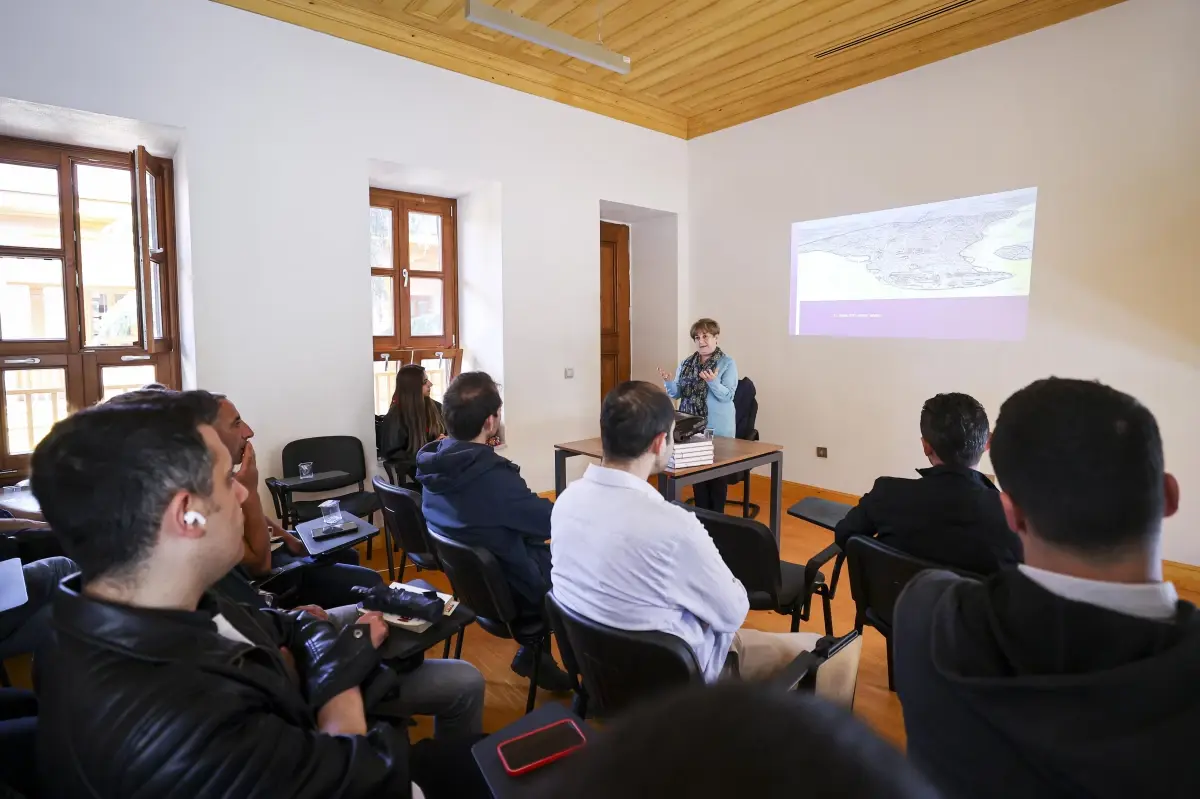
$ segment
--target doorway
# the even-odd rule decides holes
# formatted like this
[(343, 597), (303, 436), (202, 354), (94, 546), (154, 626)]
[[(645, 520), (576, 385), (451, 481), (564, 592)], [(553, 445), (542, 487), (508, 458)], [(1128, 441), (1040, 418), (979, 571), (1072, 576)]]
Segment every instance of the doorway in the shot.
[(600, 355), (601, 399), (620, 383), (630, 379), (631, 365), (630, 326), (630, 271), (629, 226), (601, 221), (600, 226), (600, 330), (601, 348)]

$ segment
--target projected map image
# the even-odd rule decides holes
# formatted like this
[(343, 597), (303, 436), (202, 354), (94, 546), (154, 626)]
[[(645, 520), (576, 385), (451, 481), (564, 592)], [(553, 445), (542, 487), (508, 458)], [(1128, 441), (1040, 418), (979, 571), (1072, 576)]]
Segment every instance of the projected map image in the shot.
[(792, 224), (792, 284), (790, 332), (799, 335), (1020, 339), (1024, 333), (1032, 269), (1037, 190), (1031, 188)]
[(797, 300), (900, 299), (905, 298), (1003, 296), (1028, 295), (1037, 189), (1022, 190), (796, 224), (793, 231)]

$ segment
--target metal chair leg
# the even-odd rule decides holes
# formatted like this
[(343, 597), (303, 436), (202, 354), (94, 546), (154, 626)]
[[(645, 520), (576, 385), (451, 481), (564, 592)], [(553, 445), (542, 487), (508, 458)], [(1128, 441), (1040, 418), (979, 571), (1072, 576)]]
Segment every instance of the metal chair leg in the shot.
[(750, 499), (750, 472), (748, 471), (744, 474), (743, 485), (743, 494), (742, 509), (744, 518), (751, 518), (750, 511), (751, 504)]
[(385, 539), (384, 543), (386, 554), (389, 578), (389, 582), (395, 582), (394, 553), (394, 547), (390, 532), (389, 532), (385, 524), (384, 531)]
[(442, 659), (448, 659), (450, 650), (451, 642), (453, 636), (450, 636), (445, 639)]
[(11, 682), (3, 662), (0, 662), (0, 687), (11, 687)]
[(830, 595), (826, 592), (822, 592), (822, 596), (825, 625), (825, 634), (828, 636), (834, 636), (831, 603)]
[(528, 715), (534, 708), (537, 689), (537, 683), (539, 675), (541, 657), (544, 641), (539, 639), (533, 646), (533, 655), (534, 659), (530, 679), (530, 683), (525, 712)]
[(399, 573), (399, 582), (403, 583), (407, 560), (407, 554), (405, 550), (401, 550), (401, 557)]
[(888, 683), (889, 691), (895, 693), (893, 665), (893, 650), (891, 636), (885, 636), (888, 677)]
[(463, 639), (465, 634), (465, 625), (459, 632), (455, 649), (455, 659), (461, 659), (461, 655), (463, 643)]
[(801, 606), (797, 603), (794, 607), (791, 616), (791, 628), (789, 632), (798, 633), (801, 619)]

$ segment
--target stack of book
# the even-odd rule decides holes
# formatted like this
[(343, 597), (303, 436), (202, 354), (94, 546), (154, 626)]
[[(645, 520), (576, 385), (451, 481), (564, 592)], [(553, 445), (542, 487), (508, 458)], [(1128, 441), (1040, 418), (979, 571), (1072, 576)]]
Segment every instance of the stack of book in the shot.
[(714, 460), (714, 453), (713, 440), (702, 435), (675, 444), (673, 454), (667, 465), (668, 470), (674, 471), (712, 464)]

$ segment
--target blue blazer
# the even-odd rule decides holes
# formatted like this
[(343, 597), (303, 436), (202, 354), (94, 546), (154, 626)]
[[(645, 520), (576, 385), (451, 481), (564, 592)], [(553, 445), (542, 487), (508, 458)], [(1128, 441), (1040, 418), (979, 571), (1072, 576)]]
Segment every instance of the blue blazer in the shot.
[[(729, 355), (724, 355), (717, 363), (717, 372), (716, 379), (708, 382), (708, 394), (707, 398), (708, 412), (707, 426), (712, 428), (715, 436), (736, 437), (736, 424), (734, 398), (738, 381), (738, 371), (734, 361)], [(677, 400), (681, 395), (679, 387), (679, 379), (682, 366), (682, 361), (676, 371), (674, 380), (663, 383), (668, 395)]]

